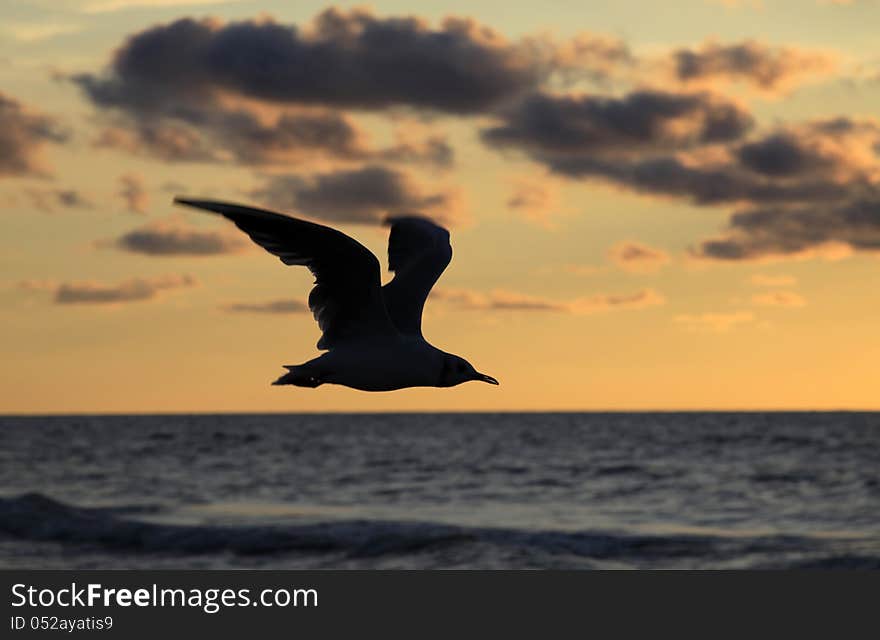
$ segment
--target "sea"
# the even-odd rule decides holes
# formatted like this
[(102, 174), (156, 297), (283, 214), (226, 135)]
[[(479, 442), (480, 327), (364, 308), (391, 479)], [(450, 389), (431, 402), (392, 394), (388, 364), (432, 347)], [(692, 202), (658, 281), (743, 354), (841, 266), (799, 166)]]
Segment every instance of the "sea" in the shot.
[(167, 568), (330, 569), (880, 569), (880, 413), (509, 413), (226, 415), (0, 416), (0, 567), (35, 569), (150, 569)]

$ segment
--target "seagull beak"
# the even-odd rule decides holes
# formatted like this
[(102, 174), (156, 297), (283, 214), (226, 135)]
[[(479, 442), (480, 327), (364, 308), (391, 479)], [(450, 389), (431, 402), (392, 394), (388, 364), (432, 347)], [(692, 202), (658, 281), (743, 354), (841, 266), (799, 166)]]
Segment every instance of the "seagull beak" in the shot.
[(477, 373), (477, 377), (474, 379), (476, 380), (488, 383), (494, 385), (498, 385), (500, 384), (497, 379), (488, 375)]

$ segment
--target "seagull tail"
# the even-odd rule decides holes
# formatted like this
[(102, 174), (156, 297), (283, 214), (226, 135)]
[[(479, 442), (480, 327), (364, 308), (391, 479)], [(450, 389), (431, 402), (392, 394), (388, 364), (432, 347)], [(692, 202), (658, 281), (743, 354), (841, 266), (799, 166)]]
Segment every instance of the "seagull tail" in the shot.
[(318, 376), (314, 370), (309, 367), (292, 365), (284, 365), (288, 372), (276, 379), (272, 384), (276, 386), (290, 385), (302, 387), (313, 388), (320, 386), (324, 381)]

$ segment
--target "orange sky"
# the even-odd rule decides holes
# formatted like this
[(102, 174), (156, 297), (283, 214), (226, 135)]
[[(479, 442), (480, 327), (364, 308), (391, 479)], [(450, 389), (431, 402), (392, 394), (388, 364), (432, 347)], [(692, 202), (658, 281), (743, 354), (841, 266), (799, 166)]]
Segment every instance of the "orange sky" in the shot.
[[(128, 2), (21, 0), (0, 7), (0, 290), (0, 413), (117, 412), (691, 409), (878, 409), (877, 275), (880, 240), (880, 52), (875, 41), (880, 5), (868, 1), (839, 5), (790, 0), (745, 3), (680, 1), (676, 10), (648, 2), (554, 3), (501, 9), (498, 3), (375, 2), (368, 10), (315, 2)], [(285, 365), (313, 358), (319, 333), (310, 313), (300, 311), (312, 278), (248, 244), (224, 221), (170, 205), (176, 193), (260, 204), (338, 226), (384, 258), (387, 231), (376, 222), (390, 212), (416, 209), (450, 224), (455, 255), (425, 312), (425, 337), (501, 380), (501, 387), (477, 384), (372, 394), (327, 385), (316, 390), (268, 386)], [(344, 63), (332, 68), (315, 42), (333, 49)], [(325, 72), (317, 83), (305, 57)]]

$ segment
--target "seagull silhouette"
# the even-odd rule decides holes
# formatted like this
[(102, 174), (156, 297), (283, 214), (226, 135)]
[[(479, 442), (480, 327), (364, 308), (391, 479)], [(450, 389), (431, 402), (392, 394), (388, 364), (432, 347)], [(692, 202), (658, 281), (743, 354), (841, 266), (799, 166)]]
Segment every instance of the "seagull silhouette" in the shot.
[(329, 227), (264, 210), (222, 202), (176, 197), (176, 203), (219, 214), (230, 220), (257, 244), (280, 258), (285, 265), (306, 265), (315, 277), (315, 284), (309, 296), (309, 306), (322, 332), (317, 348), (327, 352), (301, 365), (284, 365), (288, 371), (271, 384), (314, 388), (326, 383), (341, 385), (366, 391), (387, 391), (411, 387), (450, 387), (473, 380), (499, 385), (495, 378), (478, 372), (465, 358), (436, 349), (423, 338), (421, 328), (423, 307), (431, 289), (452, 259), (449, 231), (420, 216), (391, 217), (386, 221), (391, 226), (388, 249), (389, 269), (396, 274), (388, 284), (381, 285), (379, 261), (373, 253), (351, 237)]

